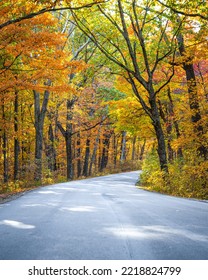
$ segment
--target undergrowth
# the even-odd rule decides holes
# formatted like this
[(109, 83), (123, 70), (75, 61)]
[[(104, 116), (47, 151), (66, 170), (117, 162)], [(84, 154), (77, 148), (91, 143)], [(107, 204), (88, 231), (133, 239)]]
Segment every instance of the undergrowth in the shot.
[(146, 189), (166, 194), (190, 198), (203, 199), (208, 200), (208, 162), (203, 160), (199, 158), (192, 161), (190, 157), (185, 157), (182, 159), (177, 159), (172, 162), (168, 164), (169, 174), (164, 176), (163, 172), (160, 170), (158, 158), (156, 151), (151, 151), (153, 152), (149, 153), (143, 163), (142, 168), (143, 171), (141, 175), (139, 184)]
[[(27, 177), (26, 175), (27, 180), (22, 180), (10, 181), (6, 183), (2, 183), (0, 186), (0, 197), (4, 198), (5, 196), (15, 194), (36, 188), (42, 186), (66, 182), (69, 181), (66, 179), (65, 172), (59, 172), (57, 171), (53, 177), (51, 173), (48, 169), (43, 170), (43, 176), (41, 181), (35, 181), (30, 179), (35, 175), (31, 172), (31, 168), (29, 173)], [(141, 162), (139, 161), (128, 161), (124, 162), (120, 162), (115, 166), (116, 165), (111, 165), (109, 164), (102, 172), (100, 171), (94, 170), (91, 175), (92, 176), (80, 176), (79, 178), (75, 176), (73, 180), (78, 180), (95, 177), (111, 174), (114, 174), (124, 172), (132, 171), (141, 169)]]

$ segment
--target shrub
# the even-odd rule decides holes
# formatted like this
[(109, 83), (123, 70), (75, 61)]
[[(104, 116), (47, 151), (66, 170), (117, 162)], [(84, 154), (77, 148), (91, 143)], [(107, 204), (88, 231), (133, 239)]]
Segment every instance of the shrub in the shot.
[(184, 160), (178, 159), (174, 160), (173, 162), (169, 164), (169, 175), (165, 177), (163, 173), (160, 170), (159, 163), (156, 151), (152, 151), (152, 152), (148, 154), (142, 165), (142, 171), (140, 184), (146, 189), (168, 194), (172, 195), (185, 197), (192, 198), (204, 199), (208, 199), (208, 162), (196, 157), (194, 162), (190, 158), (182, 159)]

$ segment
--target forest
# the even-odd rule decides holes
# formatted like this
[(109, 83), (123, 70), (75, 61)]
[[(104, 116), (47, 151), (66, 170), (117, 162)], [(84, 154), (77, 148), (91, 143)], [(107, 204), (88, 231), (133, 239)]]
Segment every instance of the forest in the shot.
[(95, 176), (141, 169), (142, 173), (138, 185), (146, 189), (189, 198), (208, 199), (208, 15), (207, 1), (145, 0), (64, 0), (53, 1), (0, 0), (0, 195), (24, 191), (38, 186)]

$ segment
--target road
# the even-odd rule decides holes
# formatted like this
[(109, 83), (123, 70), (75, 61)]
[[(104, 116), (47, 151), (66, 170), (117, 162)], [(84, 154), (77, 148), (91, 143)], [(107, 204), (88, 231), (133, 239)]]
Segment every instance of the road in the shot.
[(208, 203), (194, 200), (173, 197), (150, 192), (134, 187), (138, 177), (138, 172), (129, 172), (120, 174), (58, 184), (37, 189), (22, 196), (17, 199), (0, 205), (0, 260), (17, 260), (46, 260), (50, 259), (55, 260), (59, 259), (64, 260), (111, 260), (128, 259), (149, 260), (172, 260), (193, 260), (200, 259), (208, 260)]

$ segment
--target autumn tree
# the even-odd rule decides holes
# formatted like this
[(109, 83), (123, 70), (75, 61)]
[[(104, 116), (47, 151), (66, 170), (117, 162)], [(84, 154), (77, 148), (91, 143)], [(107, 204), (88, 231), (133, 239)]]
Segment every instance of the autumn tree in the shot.
[[(136, 1), (126, 2), (118, 1), (111, 2), (111, 7), (107, 4), (99, 5), (91, 10), (95, 15), (95, 18), (103, 18), (103, 25), (98, 25), (95, 20), (93, 27), (86, 22), (90, 20), (87, 10), (85, 14), (73, 13), (76, 23), (79, 27), (95, 44), (104, 55), (112, 62), (118, 66), (120, 70), (131, 85), (134, 93), (146, 113), (152, 121), (158, 144), (158, 153), (161, 169), (168, 173), (166, 146), (157, 100), (157, 96), (170, 81), (174, 74), (174, 67), (170, 67), (169, 76), (163, 83), (158, 86), (154, 81), (155, 72), (162, 62), (167, 64), (167, 59), (174, 61), (176, 47), (174, 41), (175, 33), (169, 46), (165, 45), (164, 40), (166, 31), (169, 27), (169, 21), (161, 21), (162, 11), (160, 17), (150, 11), (150, 7), (154, 6), (154, 1), (147, 1), (145, 7), (139, 7)], [(159, 34), (155, 40), (151, 42), (150, 36), (153, 34), (153, 30)], [(144, 94), (141, 95), (140, 88), (142, 86)], [(152, 54), (152, 49), (156, 50)]]
[[(3, 57), (1, 79), (2, 86), (1, 91), (6, 93), (13, 98), (11, 93), (14, 92), (14, 128), (16, 136), (14, 146), (15, 159), (14, 164), (14, 176), (17, 180), (19, 151), (19, 142), (17, 138), (18, 130), (18, 95), (24, 93), (25, 90), (33, 92), (34, 98), (34, 116), (35, 138), (35, 161), (36, 165), (35, 176), (36, 181), (41, 180), (42, 174), (42, 159), (43, 141), (44, 125), (50, 92), (59, 92), (71, 89), (71, 85), (67, 85), (66, 77), (70, 74), (72, 65), (70, 64), (69, 53), (65, 52), (62, 48), (66, 40), (65, 36), (56, 32), (56, 28), (57, 20), (50, 14), (46, 14), (26, 21), (24, 21), (4, 27), (1, 33), (1, 37)], [(7, 158), (5, 153), (5, 169)], [(4, 138), (6, 142), (6, 134)]]

